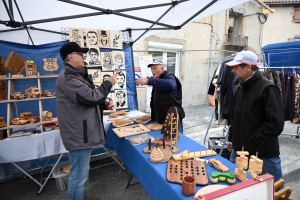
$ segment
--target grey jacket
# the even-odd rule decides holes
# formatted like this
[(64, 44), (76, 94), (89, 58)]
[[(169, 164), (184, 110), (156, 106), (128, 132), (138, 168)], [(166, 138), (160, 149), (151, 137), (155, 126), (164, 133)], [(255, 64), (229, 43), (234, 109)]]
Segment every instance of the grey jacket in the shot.
[(58, 121), (63, 144), (67, 150), (74, 150), (99, 147), (105, 143), (105, 133), (102, 121), (102, 113), (106, 98), (112, 87), (111, 81), (104, 81), (99, 88), (95, 88), (92, 80), (88, 76), (86, 68), (74, 68), (70, 65), (66, 64), (58, 76), (56, 83), (56, 98)]

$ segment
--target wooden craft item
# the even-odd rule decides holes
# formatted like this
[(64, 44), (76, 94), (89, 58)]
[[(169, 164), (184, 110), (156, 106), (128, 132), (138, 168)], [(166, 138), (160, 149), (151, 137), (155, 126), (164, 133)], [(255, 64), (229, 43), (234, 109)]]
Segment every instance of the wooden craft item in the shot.
[(6, 71), (4, 59), (1, 55), (0, 57), (0, 75), (5, 75)]
[(67, 164), (67, 165), (63, 167), (63, 172), (69, 174), (70, 172), (70, 164)]
[(158, 147), (157, 147), (153, 149), (150, 155), (150, 161), (153, 162), (157, 162), (161, 161), (164, 157), (164, 155), (160, 148)]
[(11, 71), (13, 72), (11, 73), (17, 74), (21, 74), (24, 69), (25, 65), (25, 59), (21, 57), (21, 56), (16, 53), (12, 51), (8, 56), (8, 57), (5, 62), (5, 67)]
[(220, 181), (225, 182), (227, 182), (231, 184), (234, 184), (236, 180), (233, 173), (228, 171), (229, 172), (223, 172), (216, 171), (212, 172), (212, 173), (210, 177), (210, 181), (213, 183), (216, 183)]
[(258, 179), (256, 180), (261, 180), (262, 182), (262, 179), (257, 175), (260, 174), (261, 174), (263, 165), (263, 160), (259, 159), (257, 156), (251, 155), (249, 162), (249, 168), (248, 170), (252, 177), (253, 178)]
[(38, 75), (37, 70), (36, 63), (32, 60), (26, 60), (25, 63), (25, 69), (26, 75), (27, 77), (32, 76), (36, 76)]
[(113, 121), (112, 125), (115, 127), (122, 127), (127, 126), (134, 123), (134, 121), (125, 119), (117, 119)]
[(239, 157), (236, 157), (236, 161), (235, 164), (239, 167), (235, 169), (234, 174), (235, 177), (240, 180), (243, 181), (247, 180), (246, 175), (247, 177), (247, 174), (245, 170), (243, 170), (248, 168), (248, 157), (245, 156), (249, 155), (249, 152), (245, 151), (243, 151), (244, 147), (243, 146), (242, 151), (236, 151), (237, 155), (239, 155)]
[(57, 59), (58, 58), (44, 58), (43, 61), (44, 61), (44, 65), (43, 67), (45, 71), (50, 71), (50, 72), (58, 70), (59, 66), (58, 68)]
[(207, 185), (208, 183), (208, 178), (205, 164), (203, 162), (195, 160), (188, 160), (180, 161), (170, 160), (168, 161), (167, 172), (167, 181), (182, 184), (182, 181), (185, 176), (191, 176), (195, 178), (196, 185)]
[(7, 123), (5, 122), (3, 117), (0, 117), (0, 127), (6, 127), (7, 125)]
[(138, 134), (143, 133), (150, 132), (150, 129), (149, 129), (143, 125), (142, 124), (138, 124), (136, 125), (128, 126), (117, 128), (113, 128), (112, 130), (117, 134), (119, 138), (121, 138), (129, 136)]
[(127, 111), (126, 113), (124, 110), (121, 110), (114, 112), (110, 114), (109, 115), (110, 118), (114, 118), (119, 116), (123, 116), (127, 115)]
[(151, 121), (151, 115), (146, 115), (138, 117), (137, 117), (133, 119), (134, 122), (138, 124), (145, 124)]
[(193, 158), (197, 158), (209, 156), (216, 155), (217, 153), (213, 150), (206, 150), (202, 151), (197, 151), (199, 152), (193, 151), (195, 152), (185, 151), (183, 152), (178, 154), (174, 154), (173, 157), (174, 160), (185, 160)]
[(158, 124), (160, 123), (156, 122), (155, 123), (147, 125), (146, 127), (147, 127), (151, 130), (161, 130), (163, 126), (163, 124)]
[(191, 176), (185, 176), (182, 181), (182, 191), (186, 196), (190, 196), (194, 194), (196, 190), (196, 187), (195, 178)]
[(169, 108), (167, 113), (166, 116), (165, 123), (164, 121), (163, 126), (161, 130), (161, 135), (162, 133), (163, 137), (168, 139), (169, 140), (173, 139), (174, 138), (175, 140), (179, 140), (178, 128), (179, 122), (179, 116), (176, 107), (172, 107), (170, 108)]
[(226, 172), (229, 171), (229, 168), (227, 167), (218, 160), (214, 158), (212, 159), (211, 159), (208, 161), (210, 166), (211, 166), (222, 172)]
[(203, 195), (219, 190), (230, 186), (225, 185), (217, 184), (214, 185), (210, 185), (203, 187), (197, 191), (195, 195), (194, 194), (194, 198), (198, 199), (197, 197), (201, 195)]
[(6, 100), (6, 83), (1, 81), (0, 82), (0, 100)]

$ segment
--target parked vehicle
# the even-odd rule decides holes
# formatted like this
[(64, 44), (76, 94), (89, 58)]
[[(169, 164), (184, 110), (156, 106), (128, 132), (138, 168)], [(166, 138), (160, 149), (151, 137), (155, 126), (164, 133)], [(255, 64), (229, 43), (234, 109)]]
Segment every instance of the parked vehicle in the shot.
[(20, 92), (16, 92), (10, 95), (11, 99), (24, 99), (27, 97), (25, 95)]

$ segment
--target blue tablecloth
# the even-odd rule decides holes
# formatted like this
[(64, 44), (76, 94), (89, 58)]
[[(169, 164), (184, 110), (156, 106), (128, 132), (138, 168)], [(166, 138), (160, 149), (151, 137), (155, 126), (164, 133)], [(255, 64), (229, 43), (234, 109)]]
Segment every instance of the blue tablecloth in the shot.
[[(123, 138), (119, 138), (112, 129), (114, 127), (111, 125), (108, 132), (107, 136), (106, 145), (111, 148), (116, 152), (133, 175), (137, 179), (152, 198), (160, 200), (165, 199), (191, 199), (193, 196), (186, 197), (182, 192), (182, 188), (181, 184), (173, 183), (168, 182), (166, 176), (167, 167), (167, 163), (153, 163), (149, 161), (150, 154), (146, 154), (142, 151), (148, 144), (132, 145), (127, 139)], [(178, 143), (178, 148), (180, 149), (176, 154), (181, 152), (185, 150), (190, 150), (191, 152), (208, 149), (191, 139), (182, 134)], [(232, 173), (236, 167), (235, 165), (226, 159), (218, 155), (215, 156), (205, 157), (202, 159), (208, 159), (215, 158), (219, 160), (230, 169)], [(156, 138), (162, 138), (160, 131), (151, 131), (149, 134)], [(210, 175), (214, 171), (216, 171), (216, 169), (206, 164), (207, 174)], [(196, 186), (196, 192), (203, 187), (204, 186)], [(219, 184), (231, 185), (225, 182), (219, 182)], [(236, 183), (240, 182), (238, 179)]]

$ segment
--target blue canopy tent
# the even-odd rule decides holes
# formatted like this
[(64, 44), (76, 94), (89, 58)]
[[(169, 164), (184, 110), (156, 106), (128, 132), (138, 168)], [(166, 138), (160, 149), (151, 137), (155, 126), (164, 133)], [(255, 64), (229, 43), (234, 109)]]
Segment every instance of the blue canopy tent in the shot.
[(265, 66), (272, 68), (273, 67), (282, 67), (280, 68), (287, 67), (300, 67), (300, 40), (293, 40), (295, 41), (282, 42), (269, 44), (262, 47), (263, 53), (265, 57)]

